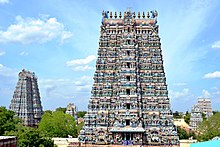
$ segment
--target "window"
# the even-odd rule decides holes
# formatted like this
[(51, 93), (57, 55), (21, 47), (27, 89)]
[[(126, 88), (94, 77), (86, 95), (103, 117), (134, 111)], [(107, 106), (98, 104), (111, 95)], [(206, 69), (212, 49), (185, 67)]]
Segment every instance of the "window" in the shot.
[(127, 81), (130, 81), (130, 76), (126, 76)]
[(131, 63), (127, 62), (127, 68), (130, 68), (131, 67)]
[(127, 109), (130, 109), (130, 104), (126, 104)]
[(126, 120), (126, 126), (130, 125), (130, 120)]
[(129, 40), (127, 40), (127, 44), (130, 45), (131, 43), (131, 41)]
[(130, 51), (127, 51), (127, 55), (130, 56)]
[(129, 95), (130, 95), (130, 89), (126, 89), (126, 94)]

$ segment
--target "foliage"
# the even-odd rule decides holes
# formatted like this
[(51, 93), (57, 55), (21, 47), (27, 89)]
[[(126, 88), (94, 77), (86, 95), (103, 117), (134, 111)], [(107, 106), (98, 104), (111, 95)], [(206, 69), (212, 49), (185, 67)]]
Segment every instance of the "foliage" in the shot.
[(188, 139), (189, 138), (187, 132), (183, 129), (178, 126), (177, 128), (177, 132), (179, 136), (180, 139)]
[(207, 118), (206, 117), (206, 114), (202, 112), (202, 117), (204, 122)]
[(76, 128), (77, 128), (77, 132), (79, 135), (80, 131), (84, 125), (84, 123), (82, 122), (79, 124), (78, 124)]
[(214, 115), (219, 112), (217, 111), (212, 111), (213, 115)]
[(190, 112), (189, 114), (187, 110), (186, 113), (184, 117), (185, 122), (188, 124), (189, 124), (190, 120)]
[(188, 133), (187, 131), (183, 129), (178, 126), (177, 128), (177, 132), (180, 139), (189, 139), (191, 137), (196, 138), (196, 136), (194, 132), (190, 132)]
[(39, 131), (35, 128), (28, 127), (26, 126), (21, 125), (23, 124), (19, 124), (16, 126), (16, 130), (8, 132), (7, 131), (5, 135), (9, 135), (10, 136), (12, 135), (17, 137), (18, 141), (18, 147), (25, 147), (23, 146), (32, 147), (40, 147), (38, 146), (45, 147), (53, 147), (54, 145), (53, 141), (49, 138), (45, 138), (41, 136)]
[(216, 113), (207, 120), (205, 120), (198, 126), (197, 131), (197, 135), (198, 135), (197, 139), (200, 141), (206, 141), (211, 139), (215, 137), (216, 136), (220, 136), (220, 112), (218, 112)]
[(16, 123), (17, 125), (20, 121), (19, 118), (16, 117), (14, 112), (10, 110), (8, 110), (4, 107), (0, 107), (0, 136), (4, 134), (7, 131), (11, 131), (16, 129)]
[(68, 137), (68, 135), (70, 135), (74, 137), (77, 137), (77, 131), (76, 124), (73, 117), (71, 115), (67, 114), (65, 114), (61, 111), (56, 111), (52, 113), (46, 112), (42, 115), (42, 119), (40, 123), (38, 128), (41, 133), (43, 136), (52, 137)]
[(176, 111), (173, 113), (173, 117), (176, 119), (182, 118), (182, 116), (178, 113), (180, 112)]
[(58, 107), (60, 108), (56, 108), (56, 111), (62, 111), (64, 114), (66, 112), (66, 108)]
[(50, 110), (45, 110), (44, 113), (47, 113), (45, 112), (52, 114), (52, 111)]
[(86, 113), (88, 112), (84, 111), (78, 111), (77, 114), (78, 119), (79, 118), (83, 118)]

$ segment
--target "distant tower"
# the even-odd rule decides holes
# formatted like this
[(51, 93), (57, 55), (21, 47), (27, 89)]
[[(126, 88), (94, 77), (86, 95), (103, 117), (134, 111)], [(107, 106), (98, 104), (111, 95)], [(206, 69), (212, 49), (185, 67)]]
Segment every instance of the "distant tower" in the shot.
[(163, 63), (160, 39), (158, 32), (159, 27), (157, 24), (157, 11), (152, 11), (145, 13), (138, 12), (137, 18), (135, 13), (128, 10), (124, 12), (124, 17), (122, 17), (121, 11), (117, 17), (117, 13), (107, 12), (103, 11), (102, 15), (103, 15), (99, 41), (98, 57), (96, 63), (96, 70), (94, 76), (94, 83), (92, 89), (88, 107), (88, 113), (84, 116), (85, 124), (79, 135), (79, 140), (83, 142), (99, 144), (121, 144), (125, 145), (138, 144), (153, 145), (157, 146), (162, 145), (179, 145), (179, 139), (175, 125), (173, 123), (173, 115), (170, 109), (170, 105)]
[(66, 114), (69, 114), (75, 118), (76, 114), (76, 107), (73, 103), (69, 103), (67, 106), (66, 110)]
[(209, 117), (213, 115), (212, 111), (211, 102), (210, 98), (198, 98), (198, 103), (193, 106), (191, 111), (190, 122), (190, 127), (192, 130), (196, 130), (197, 126), (198, 128), (199, 122), (200, 124), (203, 120), (202, 113), (204, 113), (206, 118), (208, 119)]
[(206, 116), (206, 118), (208, 118), (213, 115), (212, 111), (211, 102), (210, 98), (198, 98), (198, 104), (201, 110), (201, 112), (203, 112)]
[(197, 127), (199, 123), (201, 123), (203, 121), (201, 108), (200, 107), (198, 104), (195, 104), (192, 108), (190, 116), (190, 125), (189, 123), (190, 127), (191, 130), (196, 130)]
[(9, 109), (13, 110), (16, 114), (18, 117), (22, 119), (24, 125), (31, 126), (35, 126), (40, 122), (43, 111), (42, 112), (42, 107), (40, 97), (40, 95), (37, 82), (37, 77), (36, 77), (34, 72), (27, 71), (23, 69), (18, 75), (18, 80), (16, 88), (13, 95), (13, 100), (12, 98), (11, 103)]

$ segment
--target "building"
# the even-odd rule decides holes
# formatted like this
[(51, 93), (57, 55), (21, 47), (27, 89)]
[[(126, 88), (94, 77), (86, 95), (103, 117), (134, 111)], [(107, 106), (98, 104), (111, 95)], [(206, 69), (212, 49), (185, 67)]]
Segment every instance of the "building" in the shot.
[(88, 107), (88, 111), (84, 118), (85, 124), (79, 135), (79, 140), (86, 143), (105, 144), (118, 144), (129, 145), (133, 144), (160, 145), (179, 145), (179, 138), (177, 134), (176, 128), (173, 123), (173, 116), (171, 111), (165, 75), (164, 71), (160, 38), (158, 32), (159, 27), (157, 24), (157, 11), (153, 11), (145, 13), (138, 12), (137, 17), (135, 12), (128, 10), (123, 14), (125, 15), (109, 12), (103, 12), (103, 14), (99, 43), (98, 56), (96, 63), (96, 70), (94, 76), (94, 83), (92, 89)]
[(198, 98), (198, 104), (201, 110), (206, 116), (206, 118), (208, 118), (213, 115), (212, 111), (211, 102), (210, 98)]
[(195, 130), (197, 128), (198, 124), (202, 122), (203, 120), (202, 113), (204, 113), (207, 119), (214, 114), (212, 112), (211, 102), (210, 98), (198, 98), (198, 103), (193, 106), (192, 109), (190, 119), (190, 126), (191, 130)]
[(66, 114), (69, 114), (75, 118), (76, 116), (76, 107), (73, 103), (69, 103), (67, 106), (66, 110)]
[(31, 126), (35, 126), (40, 122), (43, 111), (42, 112), (42, 107), (40, 97), (40, 95), (37, 82), (37, 78), (34, 72), (31, 72), (23, 69), (18, 75), (18, 80), (17, 85), (14, 92), (9, 109), (14, 111), (18, 117), (22, 119), (24, 125)]
[(17, 140), (16, 136), (0, 136), (0, 147), (17, 147)]
[(202, 116), (202, 112), (199, 105), (197, 104), (193, 106), (192, 109), (190, 116), (190, 125), (189, 123), (190, 127), (191, 130), (196, 130), (197, 127), (199, 123), (201, 123), (203, 120)]
[(58, 147), (80, 147), (81, 145), (79, 141), (78, 142), (78, 138), (53, 138), (51, 139), (55, 142), (53, 143)]

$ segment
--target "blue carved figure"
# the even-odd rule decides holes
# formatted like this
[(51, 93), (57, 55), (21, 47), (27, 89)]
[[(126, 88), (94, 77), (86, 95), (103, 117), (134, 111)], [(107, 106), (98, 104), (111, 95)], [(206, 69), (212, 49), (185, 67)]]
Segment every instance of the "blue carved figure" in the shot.
[(108, 16), (109, 11), (103, 11), (102, 14), (103, 18), (102, 19), (102, 25), (104, 23), (104, 19), (109, 17)]
[(154, 25), (155, 24), (157, 23), (157, 20), (158, 12), (155, 10), (153, 10), (149, 12), (153, 15), (150, 17), (155, 19)]

